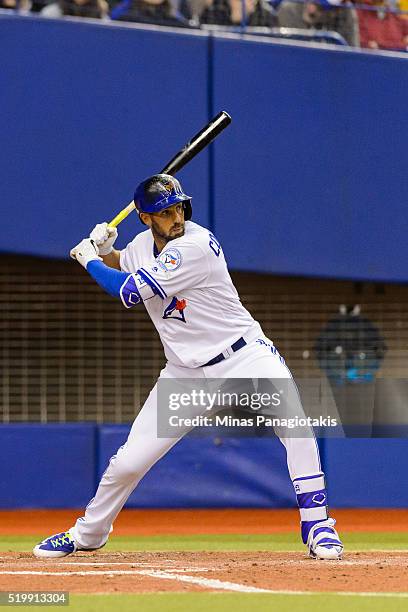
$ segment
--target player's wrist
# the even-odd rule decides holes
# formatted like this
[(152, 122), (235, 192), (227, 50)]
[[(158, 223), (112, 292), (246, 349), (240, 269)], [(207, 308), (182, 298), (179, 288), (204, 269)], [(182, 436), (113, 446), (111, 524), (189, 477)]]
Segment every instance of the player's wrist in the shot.
[(106, 256), (111, 254), (114, 249), (113, 248), (113, 244), (108, 244), (104, 246), (102, 245), (101, 245), (98, 247), (100, 256)]
[(78, 261), (80, 262), (86, 270), (88, 265), (91, 261), (101, 261), (101, 258), (97, 256), (92, 256), (88, 257), (82, 258), (82, 261)]

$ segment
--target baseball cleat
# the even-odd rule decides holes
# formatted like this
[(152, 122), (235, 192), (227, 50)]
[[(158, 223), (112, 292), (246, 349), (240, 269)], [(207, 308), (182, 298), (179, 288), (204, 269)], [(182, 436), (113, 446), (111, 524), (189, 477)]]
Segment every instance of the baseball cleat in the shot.
[(341, 560), (344, 548), (344, 547), (337, 532), (334, 527), (336, 521), (332, 517), (316, 524), (311, 528), (308, 536), (307, 545), (309, 549), (309, 554), (311, 558), (326, 560)]
[(36, 557), (41, 558), (60, 558), (71, 554), (77, 551), (78, 547), (69, 531), (56, 534), (44, 540), (33, 548), (33, 552)]

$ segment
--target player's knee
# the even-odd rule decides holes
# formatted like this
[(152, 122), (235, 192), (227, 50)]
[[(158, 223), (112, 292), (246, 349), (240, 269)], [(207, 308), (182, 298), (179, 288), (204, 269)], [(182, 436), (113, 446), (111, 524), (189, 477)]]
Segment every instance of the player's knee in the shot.
[(142, 467), (139, 462), (135, 461), (135, 458), (129, 457), (122, 453), (112, 457), (106, 474), (106, 478), (113, 479), (117, 482), (127, 483), (136, 482), (142, 478), (143, 474)]
[(123, 463), (118, 471), (117, 479), (123, 482), (128, 483), (136, 483), (140, 480), (142, 476), (140, 472), (137, 467), (130, 464), (123, 465)]
[(117, 453), (111, 457), (108, 467), (103, 476), (104, 480), (113, 480), (116, 482), (132, 482), (142, 477), (141, 471), (141, 467), (135, 456), (131, 456), (126, 445), (121, 446)]

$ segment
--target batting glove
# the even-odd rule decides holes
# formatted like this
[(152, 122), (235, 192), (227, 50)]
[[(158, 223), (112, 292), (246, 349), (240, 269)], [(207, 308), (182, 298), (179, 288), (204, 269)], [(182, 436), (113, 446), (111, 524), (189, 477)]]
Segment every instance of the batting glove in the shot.
[(98, 255), (98, 248), (95, 244), (94, 241), (89, 238), (84, 239), (70, 251), (70, 256), (78, 261), (85, 269), (90, 261), (95, 260), (102, 260)]
[(95, 242), (98, 247), (100, 256), (108, 255), (112, 251), (114, 242), (116, 241), (118, 234), (116, 227), (108, 227), (108, 223), (104, 222), (106, 223), (97, 224), (94, 228), (90, 234), (90, 238)]

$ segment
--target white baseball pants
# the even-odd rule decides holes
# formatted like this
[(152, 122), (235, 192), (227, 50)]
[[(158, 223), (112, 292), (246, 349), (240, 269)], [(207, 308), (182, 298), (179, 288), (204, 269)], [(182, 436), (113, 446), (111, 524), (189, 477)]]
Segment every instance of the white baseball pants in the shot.
[[(134, 422), (126, 442), (111, 459), (108, 467), (102, 477), (94, 498), (89, 503), (83, 517), (79, 518), (70, 531), (80, 548), (99, 548), (106, 542), (112, 529), (113, 522), (134, 489), (149, 469), (175, 445), (180, 438), (157, 438), (157, 413), (156, 408), (157, 382)], [(191, 369), (168, 364), (160, 373), (160, 377), (175, 378), (259, 378), (282, 379), (291, 377), (290, 371), (277, 354), (272, 353), (269, 346), (260, 344), (253, 340), (228, 358), (215, 365)], [(301, 438), (289, 437), (280, 439), (286, 448), (288, 469), (291, 479), (318, 474), (321, 470), (318, 448), (314, 437)], [(264, 340), (272, 344), (266, 337), (260, 336)]]

